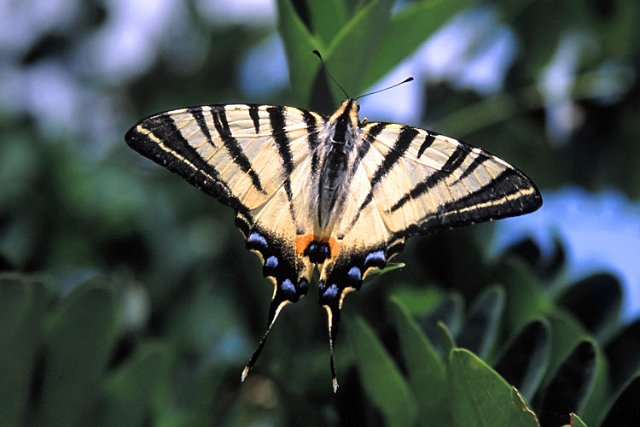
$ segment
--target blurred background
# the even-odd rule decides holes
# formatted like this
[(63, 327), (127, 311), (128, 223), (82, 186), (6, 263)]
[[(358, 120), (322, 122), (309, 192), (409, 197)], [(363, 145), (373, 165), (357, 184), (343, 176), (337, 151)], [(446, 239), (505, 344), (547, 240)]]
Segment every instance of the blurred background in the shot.
[[(23, 273), (43, 283), (45, 317), (81, 283), (100, 276), (115, 290), (114, 343), (106, 358), (111, 369), (134, 352), (143, 341), (152, 340), (166, 355), (157, 374), (168, 378), (158, 393), (151, 422), (155, 425), (181, 425), (201, 413), (223, 425), (280, 425), (295, 409), (316, 408), (320, 425), (335, 425), (342, 418), (331, 406), (324, 317), (315, 303), (316, 294), (284, 312), (247, 384), (239, 386), (240, 372), (263, 330), (272, 286), (262, 278), (259, 260), (245, 250), (241, 235), (234, 229), (232, 212), (178, 178), (130, 150), (122, 140), (127, 129), (145, 116), (160, 111), (200, 104), (236, 102), (283, 104), (307, 108), (311, 105), (290, 86), (290, 71), (275, 0), (159, 0), (140, 2), (121, 0), (5, 0), (0, 3), (0, 270)], [(595, 272), (608, 272), (623, 285), (623, 319), (628, 322), (640, 315), (640, 84), (639, 5), (634, 0), (533, 2), (474, 2), (457, 10), (365, 93), (414, 76), (414, 82), (362, 100), (361, 117), (421, 126), (480, 146), (521, 168), (542, 189), (544, 207), (530, 215), (411, 241), (400, 258), (408, 268), (387, 274), (350, 299), (343, 320), (358, 312), (375, 324), (388, 294), (398, 288), (418, 289), (434, 283), (473, 296), (492, 279), (481, 269), (527, 238), (527, 250), (537, 252), (541, 263), (553, 261), (559, 246), (562, 254), (561, 280), (576, 281)], [(348, 339), (340, 336), (337, 353), (346, 383), (353, 374)], [(293, 3), (302, 23), (308, 18), (305, 3)], [(415, 3), (398, 0), (392, 7), (395, 14)], [(356, 11), (361, 2), (347, 1), (347, 10)]]

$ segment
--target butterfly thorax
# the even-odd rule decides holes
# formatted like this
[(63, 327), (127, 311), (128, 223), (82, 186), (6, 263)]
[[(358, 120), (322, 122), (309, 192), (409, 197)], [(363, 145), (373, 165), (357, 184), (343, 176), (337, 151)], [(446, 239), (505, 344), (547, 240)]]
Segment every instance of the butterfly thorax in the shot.
[(319, 146), (322, 160), (318, 182), (317, 195), (318, 199), (317, 222), (322, 234), (330, 235), (338, 215), (347, 199), (348, 191), (353, 176), (350, 172), (353, 168), (357, 155), (357, 143), (360, 134), (358, 114), (358, 105), (356, 101), (350, 99), (344, 101), (339, 108), (330, 118), (327, 123), (326, 132)]

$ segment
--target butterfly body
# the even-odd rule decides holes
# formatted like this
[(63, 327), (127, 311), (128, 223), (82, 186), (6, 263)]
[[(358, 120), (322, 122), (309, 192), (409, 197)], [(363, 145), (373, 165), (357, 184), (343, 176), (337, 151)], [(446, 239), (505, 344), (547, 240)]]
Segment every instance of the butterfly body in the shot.
[[(151, 116), (133, 127), (126, 135), (127, 143), (138, 152), (180, 175), (192, 184), (234, 209), (237, 225), (244, 236), (247, 248), (258, 255), (263, 265), (263, 274), (275, 285), (265, 334), (243, 373), (244, 378), (257, 359), (271, 327), (282, 308), (306, 295), (315, 268), (319, 270), (319, 302), (327, 314), (330, 348), (334, 347), (342, 305), (347, 294), (359, 289), (370, 271), (382, 268), (401, 251), (406, 238), (473, 223), (532, 212), (542, 204), (539, 192), (526, 176), (502, 160), (480, 149), (430, 131), (399, 124), (359, 121), (357, 101), (348, 98), (330, 117), (292, 107), (248, 104), (214, 105), (181, 109)], [(334, 390), (337, 385), (331, 356)]]

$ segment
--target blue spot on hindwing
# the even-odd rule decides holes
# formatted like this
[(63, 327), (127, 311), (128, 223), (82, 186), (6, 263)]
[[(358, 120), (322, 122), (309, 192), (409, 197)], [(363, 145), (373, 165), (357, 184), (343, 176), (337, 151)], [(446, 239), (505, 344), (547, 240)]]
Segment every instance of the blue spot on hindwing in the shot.
[(264, 266), (270, 268), (274, 268), (274, 269), (278, 267), (278, 258), (275, 256), (269, 256), (266, 260), (264, 264)]
[(377, 251), (370, 252), (366, 257), (364, 262), (365, 266), (379, 266), (384, 265), (386, 261), (385, 259), (385, 255), (383, 250), (375, 250)]
[(291, 280), (287, 278), (280, 284), (280, 288), (282, 292), (292, 295), (294, 295), (296, 292), (295, 286), (293, 284)]
[(335, 284), (330, 285), (332, 286), (327, 287), (323, 294), (323, 298), (335, 298), (337, 295), (339, 290), (337, 285)]
[(268, 243), (265, 237), (260, 234), (256, 232), (252, 232), (247, 239), (247, 243), (251, 245), (259, 246), (263, 248), (267, 248), (268, 247)]
[(362, 275), (361, 271), (358, 267), (354, 266), (347, 272), (348, 278), (352, 281), (357, 281), (355, 282), (361, 281), (362, 277)]
[(302, 278), (298, 283), (298, 288), (299, 292), (303, 295), (306, 295), (309, 285), (309, 283), (306, 278)]

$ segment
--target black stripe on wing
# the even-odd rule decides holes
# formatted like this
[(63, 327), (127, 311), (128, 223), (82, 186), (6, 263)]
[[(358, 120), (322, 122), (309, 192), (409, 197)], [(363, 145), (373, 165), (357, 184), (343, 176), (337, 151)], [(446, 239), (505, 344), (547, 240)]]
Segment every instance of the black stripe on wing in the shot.
[(358, 154), (356, 160), (354, 161), (353, 168), (351, 174), (354, 175), (358, 167), (369, 151), (375, 139), (384, 129), (387, 125), (384, 123), (376, 123), (374, 126), (370, 127), (366, 133), (362, 137), (362, 142), (358, 149)]
[(478, 149), (478, 154), (473, 160), (469, 166), (467, 166), (463, 173), (455, 180), (454, 184), (463, 180), (469, 176), (474, 172), (484, 163), (491, 158), (491, 157), (480, 151)]
[(216, 146), (213, 140), (208, 126), (201, 107), (195, 107), (188, 110), (192, 115), (199, 127), (202, 133), (206, 136), (208, 143), (214, 147)]
[(459, 227), (481, 222), (526, 214), (537, 210), (542, 204), (542, 198), (537, 188), (524, 174), (514, 168), (509, 168), (485, 185), (463, 197), (449, 202), (439, 207), (435, 214), (429, 214), (416, 224), (410, 227), (401, 234), (405, 236), (429, 234), (441, 230)]
[(420, 158), (426, 149), (430, 147), (436, 139), (436, 134), (430, 131), (427, 131), (428, 133), (420, 147), (417, 154), (417, 158)]
[(151, 117), (142, 121), (128, 131), (124, 138), (131, 148), (160, 165), (179, 175), (197, 188), (226, 204), (238, 212), (248, 211), (243, 203), (234, 195), (226, 184), (221, 180), (217, 171), (203, 159), (184, 137), (182, 133), (177, 127), (169, 112)]
[(433, 188), (439, 183), (455, 172), (464, 161), (471, 150), (470, 147), (463, 144), (459, 144), (442, 168), (430, 175), (423, 181), (419, 183), (395, 203), (390, 209), (392, 213), (402, 208), (405, 204), (414, 199), (418, 198)]
[(284, 109), (284, 107), (278, 106), (269, 106), (267, 109), (272, 130), (272, 135), (276, 143), (282, 162), (285, 174), (284, 179), (284, 187), (289, 203), (291, 213), (293, 217), (293, 206), (291, 184), (290, 178), (294, 167), (292, 154), (290, 146), (290, 142), (285, 129), (286, 123)]
[(250, 104), (249, 107), (249, 115), (252, 121), (254, 128), (256, 134), (259, 134), (260, 130), (259, 105), (257, 104)]
[(311, 175), (314, 176), (317, 174), (319, 166), (319, 154), (317, 148), (320, 142), (318, 138), (317, 120), (315, 116), (310, 111), (301, 110), (303, 114), (303, 118), (305, 123), (307, 127), (307, 139), (309, 151), (312, 157), (311, 162)]
[(259, 177), (253, 169), (252, 164), (243, 151), (237, 139), (231, 133), (224, 108), (219, 108), (213, 111), (214, 126), (234, 162), (244, 173), (248, 174), (252, 181), (253, 186), (260, 192), (264, 194), (265, 193)]
[[(387, 154), (380, 165), (378, 167), (370, 181), (371, 188), (360, 207), (358, 212), (360, 212), (373, 200), (373, 193), (376, 186), (387, 174), (393, 167), (403, 156), (419, 132), (416, 128), (405, 126), (401, 130), (392, 148)], [(384, 129), (384, 126), (380, 129)]]

